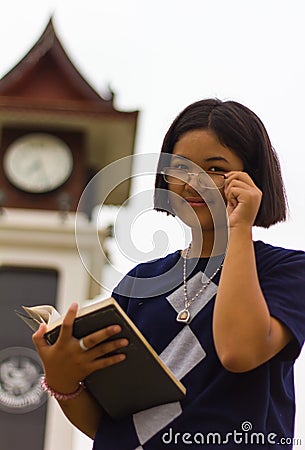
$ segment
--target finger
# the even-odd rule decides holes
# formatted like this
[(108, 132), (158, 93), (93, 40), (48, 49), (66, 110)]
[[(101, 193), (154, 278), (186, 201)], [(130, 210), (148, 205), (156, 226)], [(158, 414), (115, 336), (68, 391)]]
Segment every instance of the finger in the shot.
[(76, 303), (72, 303), (69, 308), (63, 320), (59, 335), (58, 342), (61, 342), (66, 340), (72, 337), (73, 327), (74, 321), (76, 317), (78, 309), (78, 304)]
[(35, 344), (38, 343), (38, 344), (43, 341), (46, 342), (44, 338), (44, 335), (46, 331), (46, 324), (42, 323), (41, 323), (37, 331), (32, 335), (32, 339)]
[(246, 185), (241, 185), (233, 183), (235, 184), (231, 186), (226, 190), (225, 191), (225, 195), (228, 201), (233, 198), (238, 199), (238, 201), (246, 202), (250, 201), (251, 202), (256, 202), (261, 200), (262, 194), (260, 190), (258, 188), (254, 189)]
[(255, 184), (252, 179), (249, 175), (248, 173), (240, 171), (231, 171), (233, 172), (226, 173), (225, 176), (226, 176), (226, 180), (225, 184), (227, 185), (231, 183), (233, 179), (234, 180), (238, 180), (243, 182), (249, 185), (254, 186), (255, 186)]
[(246, 188), (252, 188), (256, 187), (252, 182), (251, 184), (251, 180), (235, 178), (235, 177), (227, 181), (226, 188), (233, 186), (238, 186)]
[(238, 200), (234, 197), (230, 197), (232, 198), (228, 199), (227, 204), (227, 209), (229, 212), (232, 208), (233, 211), (238, 205)]
[(111, 325), (113, 326), (106, 327), (102, 329), (83, 338), (83, 342), (86, 347), (90, 349), (103, 342), (107, 340), (111, 337), (114, 336), (122, 331), (121, 326), (117, 325)]
[(228, 203), (234, 204), (236, 206), (240, 203), (246, 203), (248, 200), (250, 196), (247, 194), (250, 192), (246, 189), (242, 189), (238, 187), (232, 187), (225, 193), (226, 197)]
[(94, 371), (96, 370), (105, 368), (109, 366), (117, 364), (125, 360), (126, 359), (126, 355), (124, 353), (120, 353), (118, 354), (112, 355), (108, 357), (101, 358), (96, 360), (92, 363), (92, 368)]
[(128, 346), (129, 342), (126, 338), (120, 338), (122, 339), (117, 339), (106, 342), (102, 344), (98, 345), (91, 350), (90, 351), (90, 357), (95, 359), (104, 356)]
[(49, 347), (49, 345), (45, 339), (44, 336), (46, 332), (46, 326), (45, 324), (41, 324), (39, 328), (32, 336), (32, 340), (36, 348), (39, 353), (46, 347)]
[(247, 189), (234, 186), (232, 186), (225, 191), (225, 196), (227, 200), (228, 201), (229, 201), (234, 198), (235, 199), (236, 199), (239, 201), (246, 201), (248, 197), (252, 196), (251, 195), (251, 192)]

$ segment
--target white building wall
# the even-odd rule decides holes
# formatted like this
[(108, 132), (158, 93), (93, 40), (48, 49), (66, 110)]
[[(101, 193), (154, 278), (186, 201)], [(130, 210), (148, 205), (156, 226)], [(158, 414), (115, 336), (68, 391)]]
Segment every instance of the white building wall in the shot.
[[(96, 250), (96, 236), (97, 232), (93, 225), (87, 221), (85, 217), (77, 219), (83, 222), (78, 228), (78, 238), (82, 245), (82, 255), (85, 259), (86, 269), (80, 259), (75, 239), (75, 215), (71, 214), (67, 216), (64, 222), (58, 213), (42, 211), (5, 210), (0, 219), (0, 265), (39, 267), (55, 269), (59, 272), (59, 280), (57, 298), (57, 309), (63, 314), (72, 302), (77, 301), (80, 305), (93, 298), (99, 293), (101, 287), (90, 278), (89, 272), (94, 273), (96, 279), (102, 268), (103, 262), (100, 251)], [(76, 429), (70, 424), (61, 411), (55, 399), (49, 399), (46, 424), (45, 445), (44, 450), (64, 449), (69, 450), (84, 449), (83, 443), (84, 439)], [(85, 438), (89, 449), (93, 447), (89, 439)], [(103, 242), (103, 232), (99, 231), (99, 240)], [(25, 328), (25, 334), (29, 331)]]

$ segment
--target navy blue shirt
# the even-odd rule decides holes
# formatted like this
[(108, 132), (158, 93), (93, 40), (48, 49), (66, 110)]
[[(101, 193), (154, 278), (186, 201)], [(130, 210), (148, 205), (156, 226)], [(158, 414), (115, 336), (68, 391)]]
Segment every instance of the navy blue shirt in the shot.
[[(220, 362), (215, 350), (212, 331), (212, 320), (215, 298), (221, 272), (216, 275), (212, 282), (190, 306), (192, 321), (187, 325), (176, 321), (177, 314), (184, 307), (183, 286), (183, 262), (179, 251), (157, 260), (138, 265), (121, 281), (112, 294), (125, 310), (167, 365), (188, 389), (186, 399), (146, 410), (120, 420), (113, 420), (105, 415), (95, 438), (93, 450), (147, 450), (170, 449), (270, 449), (279, 443), (281, 449), (291, 449), (290, 440), (293, 436), (295, 408), (293, 365), (302, 347), (305, 335), (305, 253), (272, 246), (257, 240), (254, 244), (259, 281), (271, 315), (285, 324), (293, 334), (293, 340), (279, 353), (267, 362), (248, 372), (234, 373), (227, 371)], [(202, 285), (203, 281), (213, 273), (219, 262), (201, 258), (198, 262), (188, 259), (188, 297), (192, 298)]]

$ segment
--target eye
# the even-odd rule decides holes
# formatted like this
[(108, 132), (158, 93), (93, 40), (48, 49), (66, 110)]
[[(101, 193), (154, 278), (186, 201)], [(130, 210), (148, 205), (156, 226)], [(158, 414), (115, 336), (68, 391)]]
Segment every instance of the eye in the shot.
[(210, 172), (227, 172), (227, 170), (223, 168), (216, 166), (212, 166), (214, 167), (208, 168), (209, 173)]
[(187, 170), (189, 170), (188, 166), (184, 165), (186, 164), (182, 164), (176, 163), (178, 164), (174, 164), (172, 167), (176, 169)]

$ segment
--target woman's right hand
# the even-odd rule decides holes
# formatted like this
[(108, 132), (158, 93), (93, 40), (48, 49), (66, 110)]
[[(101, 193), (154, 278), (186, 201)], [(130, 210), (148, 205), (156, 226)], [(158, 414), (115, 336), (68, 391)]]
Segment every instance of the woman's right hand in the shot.
[(43, 364), (48, 385), (56, 391), (62, 393), (73, 393), (78, 387), (80, 382), (84, 380), (87, 376), (95, 371), (120, 362), (125, 359), (125, 355), (122, 353), (106, 356), (109, 353), (124, 347), (128, 345), (128, 340), (123, 338), (116, 339), (106, 342), (111, 337), (115, 335), (121, 331), (121, 327), (117, 325), (110, 326), (84, 337), (84, 344), (89, 350), (85, 351), (80, 347), (79, 340), (72, 336), (73, 325), (78, 309), (78, 305), (74, 302), (68, 310), (64, 318), (58, 339), (53, 345), (49, 345), (44, 338), (46, 330), (45, 324), (41, 325), (38, 331), (34, 333), (32, 338)]

